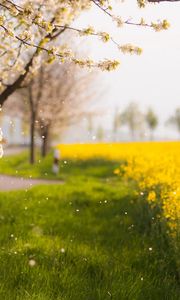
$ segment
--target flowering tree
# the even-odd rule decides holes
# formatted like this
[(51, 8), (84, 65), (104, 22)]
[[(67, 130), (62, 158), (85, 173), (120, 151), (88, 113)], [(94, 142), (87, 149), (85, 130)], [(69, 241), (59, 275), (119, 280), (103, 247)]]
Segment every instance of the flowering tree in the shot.
[(38, 133), (41, 141), (41, 152), (42, 156), (46, 155), (52, 136), (58, 134), (68, 126), (78, 121), (87, 115), (87, 103), (92, 99), (94, 99), (94, 72), (88, 72), (85, 70), (81, 70), (75, 65), (71, 63), (65, 63), (60, 66), (55, 61), (52, 65), (42, 65), (34, 77), (28, 76), (24, 83), (24, 88), (18, 90), (5, 104), (4, 109), (9, 115), (13, 116), (18, 114), (21, 118), (30, 128), (30, 161), (33, 165), (35, 161), (35, 134)]
[[(121, 16), (117, 16), (113, 9), (113, 1), (107, 0), (47, 0), (41, 1), (34, 0), (30, 2), (25, 0), (0, 0), (0, 28), (1, 32), (0, 39), (0, 105), (2, 106), (10, 95), (21, 86), (28, 73), (31, 71), (33, 73), (40, 63), (40, 57), (43, 51), (47, 54), (43, 56), (49, 63), (57, 59), (62, 63), (70, 61), (81, 66), (86, 66), (91, 68), (95, 67), (109, 71), (113, 70), (119, 65), (119, 61), (106, 59), (101, 61), (96, 62), (89, 59), (81, 59), (76, 57), (69, 48), (55, 43), (64, 31), (74, 31), (81, 35), (85, 35), (98, 36), (104, 43), (111, 42), (123, 53), (132, 53), (141, 54), (142, 50), (138, 47), (130, 44), (124, 45), (119, 45), (108, 32), (97, 32), (93, 25), (86, 28), (77, 28), (73, 27), (73, 22), (75, 18), (85, 10), (95, 6), (110, 18), (119, 27), (126, 25), (149, 27), (157, 31), (166, 29), (170, 26), (166, 20), (148, 24), (143, 18), (138, 23), (128, 20), (124, 20)], [(144, 7), (147, 1), (143, 0), (137, 0), (138, 6)], [(160, 2), (158, 1), (148, 1), (151, 2)]]
[(39, 133), (42, 143), (41, 152), (42, 156), (46, 155), (52, 134), (59, 133), (64, 127), (68, 126), (81, 119), (81, 117), (86, 115), (87, 104), (94, 96), (93, 88), (92, 87), (94, 74), (89, 72), (79, 71), (75, 65), (66, 63), (62, 66), (55, 64), (41, 68), (38, 75), (34, 81), (33, 91), (34, 89), (38, 95), (35, 100), (36, 127)]

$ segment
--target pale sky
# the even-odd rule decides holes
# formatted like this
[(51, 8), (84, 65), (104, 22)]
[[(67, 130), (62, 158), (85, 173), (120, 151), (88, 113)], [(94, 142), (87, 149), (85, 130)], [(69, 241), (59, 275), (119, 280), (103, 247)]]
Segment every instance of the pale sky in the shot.
[(116, 24), (113, 24), (108, 17), (102, 14), (95, 9), (79, 18), (76, 25), (83, 28), (94, 24), (98, 30), (111, 32), (112, 36), (121, 44), (131, 43), (139, 46), (143, 48), (143, 54), (139, 56), (124, 55), (119, 52), (112, 43), (105, 44), (93, 37), (88, 38), (89, 42), (90, 56), (96, 59), (111, 58), (121, 59), (121, 65), (118, 71), (103, 74), (102, 85), (105, 89), (105, 93), (99, 103), (106, 105), (111, 115), (115, 111), (115, 107), (123, 108), (128, 102), (137, 101), (143, 110), (147, 107), (152, 106), (159, 115), (162, 123), (172, 114), (176, 107), (180, 105), (180, 25), (180, 3), (173, 3), (153, 4), (149, 5), (144, 9), (137, 8), (136, 1), (130, 0), (126, 0), (125, 2), (117, 5), (116, 14), (125, 19), (132, 17), (132, 20), (139, 21), (142, 16), (149, 22), (161, 19), (167, 19), (171, 24), (169, 31), (156, 32), (151, 29), (145, 29), (132, 26), (126, 26), (117, 29)]

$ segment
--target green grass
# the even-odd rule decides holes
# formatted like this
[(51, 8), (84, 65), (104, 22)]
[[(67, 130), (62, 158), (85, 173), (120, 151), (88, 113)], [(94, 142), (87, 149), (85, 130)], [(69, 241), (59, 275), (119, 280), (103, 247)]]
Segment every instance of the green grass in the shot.
[(89, 176), (106, 178), (109, 174), (112, 175), (113, 169), (119, 166), (119, 162), (115, 161), (110, 163), (109, 161), (102, 159), (93, 159), (86, 161), (87, 160), (82, 161), (78, 160), (70, 160), (66, 159), (60, 160), (60, 172), (58, 176), (54, 175), (52, 171), (53, 159), (53, 154), (51, 153), (45, 158), (41, 158), (37, 153), (36, 162), (33, 166), (29, 162), (29, 155), (27, 151), (22, 152), (22, 153), (10, 156), (4, 156), (0, 161), (0, 174), (37, 178), (52, 179), (66, 179), (72, 176)]
[[(92, 161), (80, 162), (68, 162), (61, 171), (62, 175), (66, 180), (64, 185), (44, 186), (35, 187), (28, 191), (23, 191), (0, 193), (0, 264), (1, 268), (0, 275), (0, 299), (9, 300), (144, 300), (178, 300), (180, 294), (179, 283), (177, 279), (176, 268), (173, 258), (172, 252), (165, 235), (160, 231), (158, 220), (153, 219), (148, 207), (144, 200), (135, 195), (133, 183), (125, 182), (113, 176), (113, 170), (117, 162), (99, 161)], [(27, 170), (28, 175), (40, 176), (50, 161), (50, 156), (40, 168), (36, 167)], [(12, 161), (18, 159), (16, 158), (4, 158), (0, 165), (6, 165), (7, 173), (13, 170)], [(22, 160), (19, 169), (23, 173), (23, 166), (27, 164)], [(31, 260), (35, 261), (35, 266), (28, 265)], [(8, 170), (8, 161), (11, 162)]]
[(53, 155), (51, 154), (46, 157), (48, 158), (43, 159), (38, 155), (37, 154), (36, 163), (32, 166), (29, 162), (29, 155), (27, 151), (22, 152), (22, 153), (10, 156), (4, 156), (0, 161), (0, 173), (3, 174), (11, 175), (16, 176), (21, 176), (28, 177), (30, 176), (34, 178), (53, 178), (54, 176), (52, 172)]

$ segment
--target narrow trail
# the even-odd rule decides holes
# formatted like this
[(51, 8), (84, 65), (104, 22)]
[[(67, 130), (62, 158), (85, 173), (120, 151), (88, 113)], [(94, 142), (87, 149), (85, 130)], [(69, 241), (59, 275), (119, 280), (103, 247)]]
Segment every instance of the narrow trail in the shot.
[(0, 191), (4, 191), (21, 190), (21, 189), (24, 190), (29, 189), (34, 186), (39, 185), (50, 185), (59, 184), (63, 184), (63, 182), (59, 180), (52, 180), (34, 179), (19, 177), (4, 175), (0, 175)]

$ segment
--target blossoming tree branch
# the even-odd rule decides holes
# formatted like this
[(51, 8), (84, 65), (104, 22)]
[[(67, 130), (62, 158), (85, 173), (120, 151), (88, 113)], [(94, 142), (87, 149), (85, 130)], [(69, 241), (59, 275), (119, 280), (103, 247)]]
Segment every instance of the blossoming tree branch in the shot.
[[(85, 10), (90, 9), (94, 6), (103, 13), (114, 22), (115, 26), (121, 27), (125, 25), (132, 26), (138, 26), (147, 27), (158, 31), (168, 29), (169, 24), (165, 19), (156, 23), (148, 23), (143, 18), (137, 22), (130, 20), (123, 19), (123, 16), (118, 16), (114, 10), (110, 0), (47, 0), (41, 1), (34, 0), (30, 2), (23, 0), (0, 0), (0, 28), (1, 32), (0, 39), (0, 104), (1, 106), (14, 91), (20, 88), (28, 74), (34, 72), (42, 62), (42, 57), (44, 61), (50, 63), (57, 59), (62, 63), (68, 61), (81, 66), (85, 66), (91, 68), (98, 68), (109, 71), (113, 70), (119, 66), (119, 60), (113, 60), (107, 59), (99, 61), (94, 61), (90, 59), (82, 59), (74, 55), (70, 48), (64, 45), (58, 44), (59, 38), (64, 31), (74, 31), (81, 36), (87, 35), (98, 36), (102, 42), (106, 43), (111, 42), (123, 53), (130, 53), (141, 54), (142, 50), (138, 47), (130, 44), (122, 45), (117, 42), (108, 32), (98, 32), (92, 25), (87, 28), (77, 28), (73, 27), (73, 21)], [(141, 0), (137, 0), (139, 7), (144, 7), (147, 1)], [(41, 56), (44, 52), (46, 55)]]

